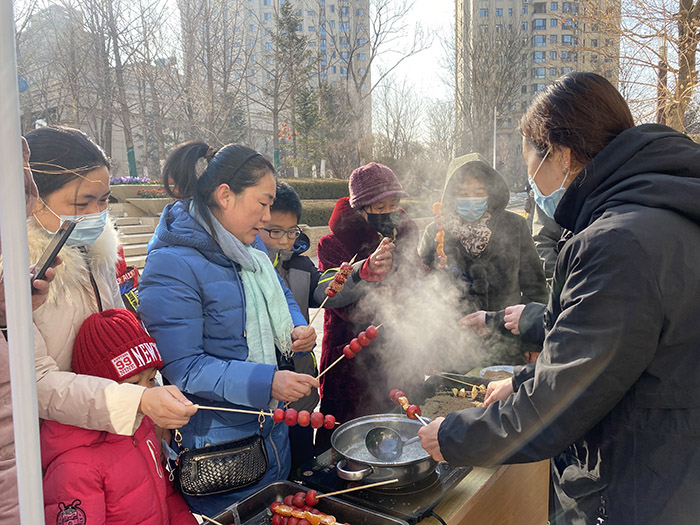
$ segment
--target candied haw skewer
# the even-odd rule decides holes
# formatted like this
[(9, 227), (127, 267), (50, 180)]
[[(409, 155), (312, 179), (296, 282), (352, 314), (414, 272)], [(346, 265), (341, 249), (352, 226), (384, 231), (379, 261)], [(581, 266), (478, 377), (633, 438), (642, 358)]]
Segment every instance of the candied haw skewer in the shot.
[(325, 291), (326, 296), (316, 312), (308, 324), (310, 328), (320, 312), (321, 312), (329, 298), (334, 297), (337, 293), (341, 291), (348, 277), (353, 272), (353, 264), (357, 255), (354, 255), (350, 262), (343, 262), (340, 266), (338, 271), (331, 282), (328, 286)]
[(410, 404), (404, 392), (398, 389), (392, 389), (389, 395), (390, 399), (395, 403), (400, 405), (404, 410), (410, 419), (418, 420), (425, 426), (427, 424), (421, 416), (421, 411), (419, 406), (412, 404)]
[[(316, 379), (318, 379), (329, 370), (344, 358), (352, 359), (362, 348), (370, 343), (372, 339), (376, 338), (378, 334), (378, 330), (382, 325), (375, 327), (374, 325), (370, 325), (365, 331), (360, 333), (357, 337), (352, 339), (350, 343), (343, 348), (343, 354), (338, 357), (335, 361), (317, 375)], [(361, 342), (361, 337), (365, 342)]]
[(310, 423), (313, 428), (317, 429), (322, 427), (324, 422), (324, 416), (322, 413), (318, 412), (313, 412), (311, 415), (310, 419)]

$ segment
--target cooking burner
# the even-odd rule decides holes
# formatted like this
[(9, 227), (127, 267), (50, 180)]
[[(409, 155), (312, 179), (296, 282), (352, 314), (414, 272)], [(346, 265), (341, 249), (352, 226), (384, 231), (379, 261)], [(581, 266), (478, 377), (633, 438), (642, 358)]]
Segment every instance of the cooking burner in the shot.
[[(335, 496), (351, 503), (406, 520), (410, 524), (414, 524), (429, 516), (431, 512), (462, 479), (471, 471), (471, 467), (452, 467), (446, 463), (439, 463), (431, 474), (416, 482), (396, 487), (391, 485), (377, 487)], [(342, 457), (331, 449), (317, 457), (312, 463), (303, 466), (294, 473), (292, 477), (297, 482), (324, 493), (332, 492), (361, 485), (361, 482), (348, 482), (338, 477), (335, 465)]]
[(383, 494), (394, 494), (407, 495), (420, 493), (420, 492), (436, 488), (440, 482), (440, 477), (437, 470), (418, 481), (405, 485), (396, 486), (389, 484), (391, 485), (380, 486), (367, 489), (368, 493), (369, 491)]

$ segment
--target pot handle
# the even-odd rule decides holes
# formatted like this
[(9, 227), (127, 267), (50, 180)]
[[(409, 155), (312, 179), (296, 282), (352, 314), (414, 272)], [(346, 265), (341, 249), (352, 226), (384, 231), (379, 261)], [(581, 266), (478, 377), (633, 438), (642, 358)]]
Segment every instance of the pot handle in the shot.
[(347, 459), (342, 459), (337, 463), (336, 468), (338, 472), (338, 476), (342, 479), (349, 481), (360, 481), (371, 474), (373, 471), (373, 466), (367, 466), (366, 468), (359, 470), (347, 470), (344, 468), (347, 464)]

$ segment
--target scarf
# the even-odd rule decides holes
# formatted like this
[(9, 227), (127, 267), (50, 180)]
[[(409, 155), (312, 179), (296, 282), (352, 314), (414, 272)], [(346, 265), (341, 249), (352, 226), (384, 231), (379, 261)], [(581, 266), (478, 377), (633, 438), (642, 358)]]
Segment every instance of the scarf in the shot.
[(491, 213), (487, 212), (477, 221), (469, 222), (464, 222), (454, 216), (449, 223), (448, 228), (449, 232), (458, 238), (460, 242), (464, 247), (468, 254), (474, 257), (479, 257), (486, 248), (489, 242), (492, 233), (488, 226), (488, 222), (491, 217)]
[(268, 257), (264, 252), (243, 243), (227, 230), (221, 224), (207, 209), (206, 211), (212, 222), (214, 234), (210, 228), (192, 201), (189, 211), (193, 218), (214, 238), (226, 257), (241, 266), (240, 274), (245, 296), (246, 338), (249, 351), (247, 361), (252, 362), (277, 365), (275, 346), (285, 355), (291, 354), (291, 333), (294, 327), (285, 294), (279, 283), (277, 274)]

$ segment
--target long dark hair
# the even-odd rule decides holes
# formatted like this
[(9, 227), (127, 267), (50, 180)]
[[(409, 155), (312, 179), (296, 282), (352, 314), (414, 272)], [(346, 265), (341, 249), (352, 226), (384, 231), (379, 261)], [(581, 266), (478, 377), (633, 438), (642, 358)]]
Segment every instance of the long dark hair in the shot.
[[(192, 199), (199, 210), (207, 208), (211, 210), (217, 207), (213, 194), (221, 184), (227, 184), (234, 194), (241, 194), (246, 188), (254, 186), (269, 173), (275, 174), (274, 166), (264, 156), (252, 149), (242, 145), (228, 144), (217, 151), (202, 141), (190, 141), (178, 145), (165, 162), (162, 175), (163, 186), (168, 194), (176, 199)], [(209, 214), (202, 213), (212, 232)], [(198, 163), (206, 163), (206, 168), (202, 171), (198, 169)]]
[(572, 72), (558, 79), (537, 96), (521, 119), (519, 128), (521, 133), (538, 152), (541, 157), (555, 145), (570, 147), (573, 158), (585, 166), (620, 133), (634, 126), (634, 121), (627, 103), (614, 86), (602, 76), (588, 72)]
[(40, 128), (29, 132), (25, 137), (29, 145), (31, 152), (29, 161), (32, 174), (38, 189), (39, 196), (43, 199), (67, 184), (93, 170), (104, 166), (109, 170), (111, 166), (105, 152), (83, 132), (77, 129), (53, 125)]

